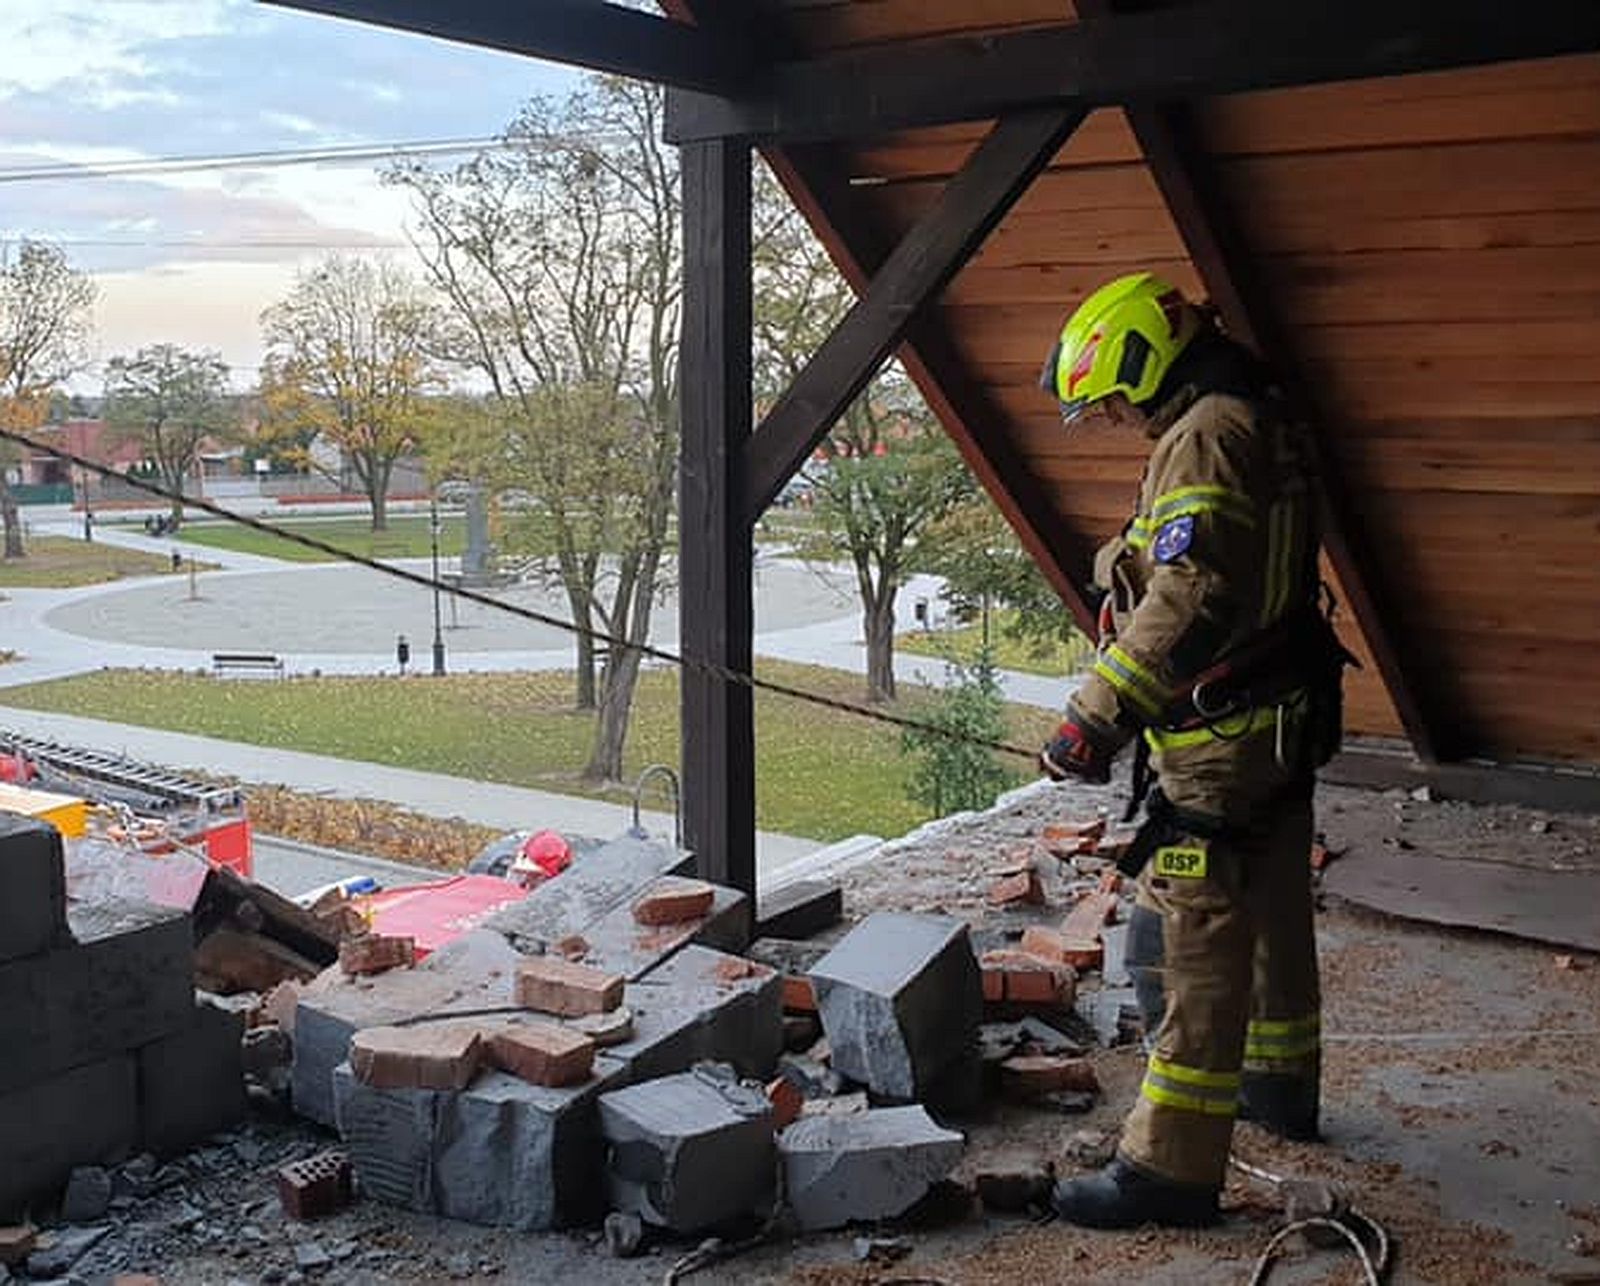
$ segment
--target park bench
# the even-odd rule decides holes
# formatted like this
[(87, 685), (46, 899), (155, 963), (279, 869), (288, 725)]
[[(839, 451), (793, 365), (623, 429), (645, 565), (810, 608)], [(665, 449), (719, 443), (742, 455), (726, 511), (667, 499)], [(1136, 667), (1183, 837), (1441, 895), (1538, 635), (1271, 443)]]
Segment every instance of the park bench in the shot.
[(214, 675), (221, 676), (233, 674), (283, 678), (285, 674), (284, 661), (277, 654), (264, 653), (222, 652), (212, 654), (212, 670)]

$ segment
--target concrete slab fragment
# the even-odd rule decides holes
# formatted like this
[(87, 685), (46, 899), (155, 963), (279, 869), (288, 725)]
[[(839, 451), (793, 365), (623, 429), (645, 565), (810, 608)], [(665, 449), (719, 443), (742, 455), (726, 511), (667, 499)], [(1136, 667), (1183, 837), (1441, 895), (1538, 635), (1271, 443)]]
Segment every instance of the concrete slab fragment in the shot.
[(964, 922), (948, 917), (878, 911), (864, 920), (811, 970), (820, 1016), (831, 1047), (833, 1068), (888, 1099), (918, 1099), (949, 1067), (971, 1057), (983, 1006), (980, 976)]
[(914, 1105), (841, 1115), (804, 1116), (781, 1134), (778, 1145), (783, 1160), (787, 1197), (802, 1230), (837, 1228), (855, 1220), (891, 1218), (906, 1211), (959, 1162), (964, 1145), (963, 1135), (939, 1127), (920, 1106)]
[(693, 859), (675, 848), (655, 841), (624, 836), (583, 854), (563, 872), (535, 888), (527, 898), (488, 917), (483, 926), (500, 932), (527, 954), (540, 954), (547, 946), (571, 935), (587, 936), (590, 927), (619, 907), (628, 908), (644, 887), (661, 876), (685, 871)]
[(765, 1093), (742, 1084), (730, 1068), (699, 1067), (690, 1071), (611, 1091), (600, 1096), (600, 1120), (607, 1153), (606, 1184), (613, 1206), (660, 1227), (687, 1234), (719, 1226), (741, 1216), (771, 1209), (776, 1179), (772, 1106)]
[(357, 1082), (346, 1063), (333, 1073), (339, 1125), (363, 1192), (390, 1204), (485, 1225), (536, 1232), (595, 1220), (601, 1211), (602, 1158), (596, 1105), (599, 1093), (618, 1072), (618, 1066), (603, 1057), (597, 1060), (596, 1075), (579, 1087), (554, 1088), (531, 1085), (505, 1073), (488, 1072), (467, 1091), (376, 1090)]
[(292, 1091), (295, 1108), (301, 1114), (330, 1128), (335, 1123), (332, 1070), (347, 1059), (352, 1036), (361, 1028), (392, 1024), (435, 1013), (512, 1006), (515, 966), (523, 957), (498, 933), (478, 928), (447, 944), (414, 969), (393, 971), (370, 978), (348, 979), (334, 966), (302, 989), (296, 1009)]
[(699, 1061), (729, 1062), (744, 1076), (766, 1079), (783, 1049), (781, 975), (763, 966), (697, 945), (690, 945), (627, 988), (624, 1002), (634, 1013), (634, 1035), (605, 1051), (626, 1065), (625, 1080), (630, 1083), (683, 1072)]

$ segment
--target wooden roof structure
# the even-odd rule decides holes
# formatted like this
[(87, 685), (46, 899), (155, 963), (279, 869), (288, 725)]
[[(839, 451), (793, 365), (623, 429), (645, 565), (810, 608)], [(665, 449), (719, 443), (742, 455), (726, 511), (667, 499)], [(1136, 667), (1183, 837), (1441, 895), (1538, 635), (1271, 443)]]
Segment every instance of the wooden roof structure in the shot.
[[(684, 615), (684, 653), (744, 671), (750, 664), (750, 541), (753, 522), (882, 362), (896, 350), (971, 466), (1081, 620), (1090, 551), (1124, 522), (1148, 444), (1136, 438), (1065, 432), (1036, 375), (1065, 315), (1092, 287), (1121, 272), (1152, 268), (1217, 306), (1226, 325), (1274, 363), (1319, 443), (1326, 498), (1326, 571), (1343, 605), (1344, 638), (1365, 664), (1347, 688), (1351, 729), (1405, 740), (1423, 764), (1600, 759), (1600, 130), (1600, 4), (1554, 0), (1287, 4), (1275, 0), (669, 0), (667, 18), (587, 0), (288, 0), (304, 7), (644, 77), (672, 85), (667, 136), (683, 148), (686, 228), (681, 593), (707, 610)], [(749, 156), (759, 146), (861, 296), (856, 307), (753, 433), (749, 370)], [(711, 874), (753, 888), (753, 772), (748, 689), (685, 675), (684, 759), (687, 836)]]

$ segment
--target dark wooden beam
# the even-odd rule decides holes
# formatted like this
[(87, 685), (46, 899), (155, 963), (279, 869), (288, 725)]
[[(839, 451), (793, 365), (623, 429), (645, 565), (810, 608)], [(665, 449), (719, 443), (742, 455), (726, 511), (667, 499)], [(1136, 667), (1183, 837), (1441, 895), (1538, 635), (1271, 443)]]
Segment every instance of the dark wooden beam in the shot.
[[(1315, 453), (1323, 500), (1323, 545), (1403, 726), (1418, 756), (1429, 762), (1460, 753), (1444, 734), (1439, 702), (1419, 669), (1416, 652), (1405, 653), (1394, 638), (1393, 590), (1380, 581), (1381, 565), (1373, 555), (1348, 489), (1327, 446), (1329, 434), (1308, 380), (1303, 376), (1292, 339), (1277, 317), (1198, 137), (1188, 108), (1168, 106), (1128, 108), (1129, 122), (1198, 273), (1229, 332), (1258, 351), (1269, 362), (1282, 383), (1292, 412), (1305, 424)], [(1085, 11), (1105, 0), (1079, 0)]]
[(728, 136), (787, 141), (871, 136), (906, 127), (991, 118), (1026, 107), (1079, 99), (1092, 105), (1166, 102), (1248, 90), (1395, 75), (1600, 49), (1600, 4), (1579, 0), (1452, 0), (1346, 0), (1338, 4), (1299, 4), (1273, 0), (1211, 0), (1160, 10), (972, 38), (961, 36), (911, 42), (771, 66), (757, 91), (734, 99), (679, 93), (669, 105), (666, 136), (674, 142)]
[(763, 421), (746, 448), (745, 515), (752, 524), (857, 397), (936, 296), (968, 260), (1086, 115), (1085, 109), (1075, 106), (1020, 113), (999, 123), (945, 187), (933, 209), (916, 222), (873, 275), (870, 284)]
[(499, 0), (264, 0), (270, 4), (392, 28), (714, 94), (733, 93), (748, 84), (755, 65), (749, 45), (732, 38), (649, 13), (595, 0), (536, 0), (518, 5)]
[[(925, 320), (913, 327), (898, 355), (929, 406), (1031, 555), (1073, 614), (1080, 627), (1093, 635), (1095, 616), (1080, 588), (1090, 570), (1090, 548), (1073, 534), (1044, 489), (1010, 442), (1006, 417), (984, 388), (967, 374), (965, 364), (935, 320)], [(861, 294), (889, 257), (894, 245), (861, 204), (842, 171), (818, 148), (796, 147), (766, 152), (766, 158), (851, 285)]]
[(680, 645), (688, 664), (681, 678), (681, 727), (685, 836), (702, 876), (755, 895), (755, 779), (752, 693), (749, 687), (696, 669), (695, 661), (749, 675), (752, 663), (752, 529), (744, 514), (740, 455), (752, 424), (751, 361), (751, 158), (747, 145), (716, 141), (683, 148), (684, 284), (680, 379), (682, 427), (679, 507)]

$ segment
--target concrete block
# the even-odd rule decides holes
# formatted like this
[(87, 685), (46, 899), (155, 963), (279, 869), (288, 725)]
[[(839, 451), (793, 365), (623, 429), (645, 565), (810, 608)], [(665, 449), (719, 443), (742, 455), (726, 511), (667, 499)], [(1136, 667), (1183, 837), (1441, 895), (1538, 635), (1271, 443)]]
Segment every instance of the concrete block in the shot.
[(623, 836), (586, 853), (558, 875), (540, 884), (524, 899), (484, 920), (484, 927), (498, 931), (526, 954), (537, 954), (564, 938), (575, 935), (588, 938), (590, 927), (616, 909), (629, 907), (643, 888), (661, 876), (684, 871), (693, 859), (675, 848), (649, 840)]
[(778, 1138), (788, 1198), (801, 1229), (814, 1230), (840, 1227), (852, 1221), (888, 1218), (904, 1213), (960, 1161), (964, 1144), (963, 1135), (939, 1127), (919, 1105), (837, 1115), (803, 1116)]
[(302, 989), (296, 1009), (292, 1093), (296, 1112), (330, 1128), (335, 1122), (332, 1077), (334, 1069), (348, 1058), (350, 1041), (358, 1029), (392, 1024), (428, 1014), (511, 1006), (514, 969), (523, 958), (499, 933), (479, 928), (445, 945), (413, 969), (395, 970), (368, 978), (347, 979), (337, 967), (326, 970)]
[(781, 1053), (783, 1038), (781, 980), (776, 971), (697, 945), (690, 945), (626, 988), (626, 1003), (635, 1015), (633, 1036), (606, 1051), (626, 1066), (624, 1080), (630, 1083), (683, 1072), (699, 1061), (729, 1062), (744, 1076), (766, 1080)]
[(53, 826), (33, 819), (0, 812), (0, 962), (38, 954), (66, 940), (64, 870), (60, 834)]
[(942, 1072), (974, 1051), (983, 1002), (979, 971), (964, 922), (947, 917), (878, 911), (863, 921), (812, 969), (811, 975), (834, 1069), (889, 1099), (918, 1099)]
[(466, 1023), (429, 1023), (408, 1027), (388, 1026), (364, 1029), (356, 1033), (350, 1048), (350, 1065), (359, 1082), (377, 1089), (418, 1088), (440, 1090), (464, 1090), (478, 1073), (483, 1053), (483, 1041), (476, 1026)]
[(187, 914), (139, 901), (120, 900), (74, 908), (67, 918), (76, 943), (0, 965), (0, 1013), (5, 1015), (6, 1056), (0, 1060), (0, 1093), (37, 1082), (69, 1068), (95, 1062), (176, 1032), (189, 1025), (193, 1006), (192, 934)]
[(245, 1118), (248, 1108), (243, 1075), (243, 1015), (206, 1003), (193, 1004), (190, 1024), (181, 1031), (139, 1048), (138, 1057), (141, 1150), (160, 1155), (180, 1152)]
[(126, 1054), (59, 1072), (39, 1082), (0, 1095), (0, 1222), (17, 1217), (26, 1205), (56, 1192), (75, 1166), (118, 1162), (136, 1147), (139, 1129), (136, 1059)]
[(722, 1225), (745, 1214), (766, 1212), (774, 1199), (775, 1171), (772, 1106), (762, 1091), (741, 1084), (730, 1068), (702, 1067), (602, 1094), (599, 1100), (601, 1128), (607, 1149), (607, 1188), (613, 1206), (655, 1225), (686, 1234)]
[(345, 1064), (336, 1069), (333, 1079), (339, 1126), (363, 1193), (393, 1205), (490, 1226), (536, 1231), (594, 1221), (602, 1211), (602, 1154), (596, 1105), (599, 1092), (620, 1069), (604, 1057), (597, 1060), (596, 1075), (584, 1085), (564, 1088), (534, 1086), (502, 1072), (487, 1072), (468, 1090), (457, 1093), (418, 1089), (381, 1091), (359, 1083)]
[(1001, 1090), (1013, 1099), (1026, 1100), (1057, 1092), (1098, 1093), (1100, 1086), (1093, 1066), (1088, 1059), (1059, 1054), (1024, 1054), (1005, 1059), (1000, 1066)]

